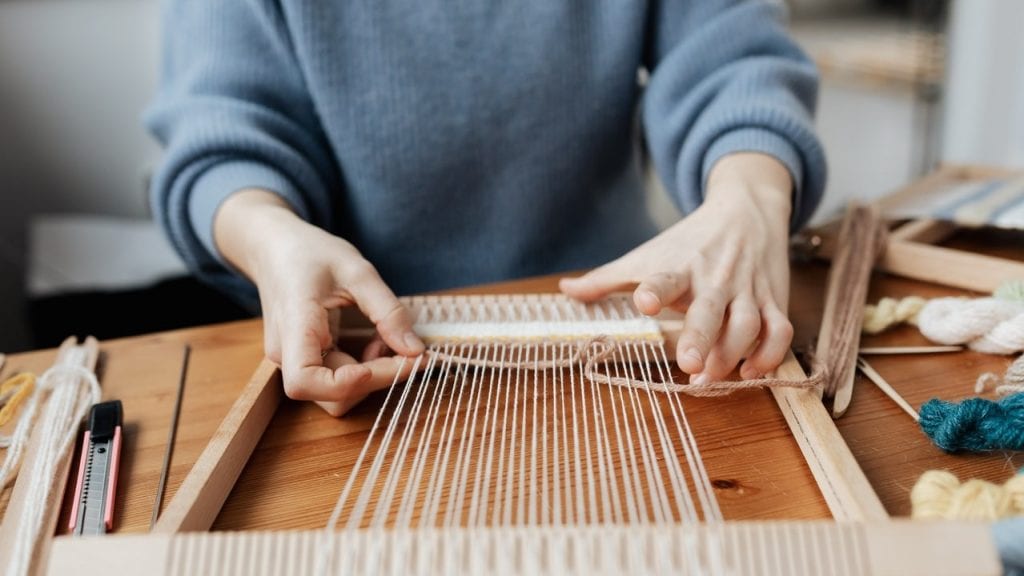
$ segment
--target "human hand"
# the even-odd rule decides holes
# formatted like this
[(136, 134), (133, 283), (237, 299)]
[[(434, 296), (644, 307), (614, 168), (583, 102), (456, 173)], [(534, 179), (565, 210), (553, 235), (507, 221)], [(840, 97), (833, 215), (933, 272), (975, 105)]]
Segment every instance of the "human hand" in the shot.
[(638, 311), (653, 316), (666, 307), (687, 312), (676, 350), (677, 363), (695, 385), (725, 378), (745, 356), (739, 372), (743, 379), (759, 378), (775, 369), (783, 361), (791, 343), (793, 328), (786, 315), (789, 286), (788, 238), (792, 183), (787, 169), (772, 157), (753, 153), (739, 153), (722, 158), (709, 174), (704, 203), (687, 217), (649, 241), (616, 260), (575, 279), (562, 279), (560, 289), (569, 296), (589, 302), (634, 285), (633, 298)]
[[(267, 357), (280, 365), (286, 394), (293, 399), (315, 401), (333, 416), (341, 416), (372, 391), (386, 387), (410, 371), (412, 362), (382, 355), (384, 345), (402, 356), (414, 356), (423, 352), (425, 346), (413, 332), (410, 314), (384, 283), (372, 265), (349, 243), (301, 220), (275, 195), (260, 190), (247, 190), (232, 195), (218, 211), (215, 222), (215, 240), (223, 255), (257, 284), (264, 316), (264, 344)], [(334, 347), (331, 319), (340, 308), (355, 305), (376, 325), (379, 338), (367, 348), (361, 362)]]

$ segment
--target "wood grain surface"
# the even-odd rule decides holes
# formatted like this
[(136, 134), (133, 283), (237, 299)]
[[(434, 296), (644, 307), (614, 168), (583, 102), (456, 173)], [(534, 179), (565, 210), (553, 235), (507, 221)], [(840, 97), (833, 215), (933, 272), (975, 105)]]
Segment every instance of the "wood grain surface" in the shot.
[[(182, 346), (187, 342), (193, 349), (165, 502), (165, 507), (262, 359), (262, 329), (259, 319), (103, 342), (99, 374), (106, 399), (121, 399), (124, 405), (125, 431), (120, 485), (115, 511), (115, 532), (146, 532), (148, 527), (179, 375)], [(313, 404), (287, 401), (281, 405), (216, 521), (214, 529), (317, 528), (324, 525), (361, 445), (354, 441), (372, 422), (379, 396), (368, 400), (344, 418), (333, 419)], [(726, 519), (798, 518), (828, 518), (828, 509), (777, 406), (767, 391), (741, 393), (726, 398), (686, 399), (686, 409)], [(1024, 464), (1022, 454), (948, 455), (935, 448), (911, 419), (873, 385), (858, 377), (849, 411), (839, 422), (840, 431), (891, 515), (904, 516), (909, 513), (909, 489), (924, 470), (946, 467), (961, 477), (978, 477), (1002, 483)], [(964, 352), (929, 356), (874, 357), (871, 364), (916, 408), (930, 398), (956, 399), (972, 396), (975, 378), (984, 371), (1004, 371), (1011, 359)], [(810, 347), (820, 321), (826, 265), (795, 264), (790, 309), (796, 330), (795, 349)], [(871, 287), (870, 302), (884, 296), (965, 294), (956, 290), (876, 274)], [(1024, 244), (1019, 235), (995, 242), (983, 232), (957, 234), (949, 241), (955, 246), (981, 248), (987, 253), (1024, 260)], [(10, 355), (2, 377), (27, 369), (41, 374), (54, 358), (53, 350)], [(550, 292), (556, 289), (556, 278), (550, 277), (472, 288), (462, 292)], [(864, 340), (865, 345), (919, 345), (927, 343), (913, 328), (903, 328)], [(5, 509), (9, 493), (0, 495), (0, 510)]]

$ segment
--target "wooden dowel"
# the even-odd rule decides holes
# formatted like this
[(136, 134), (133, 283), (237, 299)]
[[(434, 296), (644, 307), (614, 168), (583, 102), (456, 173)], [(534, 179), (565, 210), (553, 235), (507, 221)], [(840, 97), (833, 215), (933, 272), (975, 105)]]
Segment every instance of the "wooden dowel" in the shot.
[(857, 366), (864, 375), (879, 388), (905, 412), (911, 416), (915, 421), (919, 421), (919, 416), (917, 412), (887, 381), (862, 357), (858, 357), (857, 362)]
[(890, 241), (878, 264), (878, 269), (909, 278), (984, 293), (991, 293), (1007, 281), (1024, 278), (1024, 263), (1007, 259), (966, 252), (953, 249), (906, 241)]
[(909, 355), (960, 352), (965, 349), (961, 346), (952, 345), (948, 346), (925, 346), (881, 347), (863, 347), (858, 350), (861, 355)]

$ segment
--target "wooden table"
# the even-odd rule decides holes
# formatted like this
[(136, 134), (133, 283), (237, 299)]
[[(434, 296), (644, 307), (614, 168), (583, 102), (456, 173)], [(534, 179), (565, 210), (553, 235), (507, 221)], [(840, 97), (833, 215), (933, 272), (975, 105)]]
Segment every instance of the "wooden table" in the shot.
[[(115, 531), (143, 532), (148, 529), (185, 343), (191, 345), (192, 353), (173, 461), (165, 499), (166, 505), (262, 357), (262, 326), (258, 319), (103, 342), (99, 372), (106, 399), (122, 399), (125, 416), (125, 437)], [(377, 404), (372, 398), (342, 419), (331, 419), (314, 404), (286, 401), (279, 410), (217, 520), (215, 529), (319, 528), (324, 525), (347, 475), (338, 463), (362, 447), (346, 437), (366, 428)], [(759, 391), (712, 399), (686, 399), (686, 408), (726, 519), (783, 518), (828, 518), (827, 508), (775, 404), (767, 392)], [(935, 448), (907, 415), (865, 379), (859, 379), (850, 410), (837, 424), (891, 515), (909, 514), (908, 494), (917, 477), (925, 470), (946, 467), (962, 477), (978, 477), (1002, 483), (1024, 464), (1023, 454), (948, 455)], [(1010, 359), (965, 352), (950, 355), (876, 358), (872, 364), (916, 407), (931, 398), (957, 399), (973, 395), (974, 379), (983, 371), (1004, 371)], [(826, 266), (818, 263), (794, 265), (792, 307), (797, 347), (807, 345), (818, 331)], [(916, 294), (928, 297), (958, 293), (954, 290), (878, 275), (872, 282), (871, 298)], [(554, 277), (485, 286), (464, 292), (554, 292)], [(4, 375), (23, 370), (44, 371), (55, 355), (49, 350), (10, 356)], [(913, 328), (900, 328), (882, 336), (865, 339), (865, 345), (925, 344)], [(985, 251), (1024, 260), (1020, 236), (1013, 241)], [(985, 239), (968, 235), (953, 241), (968, 246), (985, 245)], [(0, 497), (0, 510), (5, 509), (9, 490)]]

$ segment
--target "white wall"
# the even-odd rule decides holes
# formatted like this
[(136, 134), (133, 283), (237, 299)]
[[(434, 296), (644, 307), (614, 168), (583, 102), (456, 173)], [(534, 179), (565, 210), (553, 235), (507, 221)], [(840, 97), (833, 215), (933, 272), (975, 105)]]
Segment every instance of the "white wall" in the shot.
[(156, 89), (158, 68), (158, 0), (4, 0), (0, 2), (0, 327), (0, 350), (9, 349), (17, 342), (24, 341), (22, 280), (26, 263), (25, 225), (34, 213), (50, 211), (99, 213), (122, 216), (143, 216), (147, 212), (144, 185), (145, 174), (156, 161), (158, 149), (141, 127), (140, 114)]
[(955, 0), (951, 12), (948, 81), (945, 103), (942, 158), (952, 162), (1024, 166), (1024, 33), (1024, 3), (1020, 0)]

